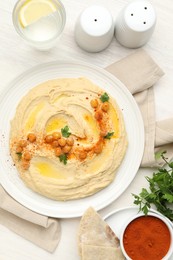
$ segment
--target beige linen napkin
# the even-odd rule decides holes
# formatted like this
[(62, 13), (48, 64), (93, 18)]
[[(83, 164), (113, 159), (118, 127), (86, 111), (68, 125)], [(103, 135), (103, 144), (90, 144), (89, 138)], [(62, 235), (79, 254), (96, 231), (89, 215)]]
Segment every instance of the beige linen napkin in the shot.
[[(145, 149), (142, 162), (142, 166), (152, 166), (156, 164), (154, 156), (154, 147), (160, 146), (165, 149), (170, 145), (172, 149), (173, 135), (173, 124), (168, 120), (155, 123), (155, 115), (153, 85), (163, 74), (162, 70), (157, 65), (143, 50), (138, 50), (133, 54), (113, 64), (106, 68), (109, 71), (122, 81), (128, 88), (134, 96), (139, 106), (143, 117), (145, 128)], [(0, 224), (4, 225), (13, 231), (44, 249), (50, 252), (53, 252), (58, 244), (60, 237), (60, 228), (59, 221), (56, 219), (44, 216), (36, 213), (28, 209), (21, 205), (8, 195), (0, 185)]]
[(166, 158), (167, 156), (169, 160), (173, 158), (173, 118), (168, 119), (160, 122), (156, 122), (155, 115), (155, 107), (153, 85), (158, 81), (160, 77), (164, 75), (163, 71), (160, 68), (147, 53), (143, 50), (139, 49), (132, 54), (117, 62), (112, 64), (105, 69), (115, 76), (121, 81), (122, 81), (132, 94), (137, 102), (141, 112), (144, 124), (145, 134), (145, 147), (143, 156), (141, 164), (141, 167), (150, 167), (159, 166), (165, 163), (162, 161), (156, 161), (155, 156), (155, 152), (167, 150)]
[(36, 213), (26, 208), (17, 202), (7, 194), (5, 190), (0, 185), (0, 223), (21, 236), (37, 245), (42, 248), (50, 252), (54, 251), (60, 239), (60, 235), (61, 233), (59, 221), (56, 219), (47, 217)]

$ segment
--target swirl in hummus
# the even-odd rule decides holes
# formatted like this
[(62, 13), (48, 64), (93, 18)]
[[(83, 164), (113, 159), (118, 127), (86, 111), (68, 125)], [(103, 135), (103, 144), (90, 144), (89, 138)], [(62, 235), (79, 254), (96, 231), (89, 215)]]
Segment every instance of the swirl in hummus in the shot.
[(57, 200), (70, 200), (85, 197), (94, 194), (108, 185), (114, 180), (116, 170), (122, 161), (127, 148), (127, 137), (122, 113), (115, 100), (88, 79), (84, 78), (63, 78), (48, 81), (37, 86), (32, 89), (23, 97), (18, 106), (14, 117), (11, 123), (10, 142), (10, 151), (21, 178), (28, 187), (34, 191), (49, 198)]

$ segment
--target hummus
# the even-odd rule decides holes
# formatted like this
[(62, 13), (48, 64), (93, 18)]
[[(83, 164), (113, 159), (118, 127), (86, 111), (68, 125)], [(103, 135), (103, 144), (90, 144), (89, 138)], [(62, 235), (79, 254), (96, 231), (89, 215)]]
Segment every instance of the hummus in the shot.
[(99, 191), (111, 183), (114, 179), (116, 171), (122, 161), (126, 151), (127, 145), (127, 138), (122, 113), (114, 99), (107, 93), (86, 78), (62, 78), (48, 81), (37, 86), (32, 89), (23, 97), (18, 106), (14, 117), (11, 123), (10, 142), (10, 151), (20, 176), (26, 185), (34, 191), (49, 198), (57, 200), (70, 200), (89, 196)]

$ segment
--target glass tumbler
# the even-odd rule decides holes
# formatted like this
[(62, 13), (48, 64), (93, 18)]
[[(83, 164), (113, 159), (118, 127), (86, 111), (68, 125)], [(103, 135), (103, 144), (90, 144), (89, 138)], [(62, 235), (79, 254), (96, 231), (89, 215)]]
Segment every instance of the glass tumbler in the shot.
[(51, 48), (56, 44), (62, 33), (64, 29), (66, 21), (66, 12), (63, 4), (58, 0), (19, 0), (16, 4), (13, 10), (13, 23), (16, 30), (19, 35), (24, 39), (26, 43), (35, 48), (41, 50), (47, 50)]

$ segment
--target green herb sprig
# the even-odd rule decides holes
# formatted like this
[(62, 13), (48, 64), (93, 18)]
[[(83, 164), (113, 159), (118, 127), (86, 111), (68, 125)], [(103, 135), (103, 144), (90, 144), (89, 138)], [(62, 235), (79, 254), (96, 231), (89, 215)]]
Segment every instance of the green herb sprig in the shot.
[(20, 152), (16, 152), (16, 153), (18, 157), (19, 162), (20, 161), (22, 157), (22, 153)]
[(111, 138), (114, 134), (114, 132), (109, 132), (103, 137), (106, 139), (111, 139)]
[(101, 95), (100, 99), (103, 103), (108, 101), (109, 99), (109, 97), (107, 93), (106, 92), (102, 95)]
[(67, 155), (65, 154), (63, 154), (59, 156), (60, 163), (61, 162), (63, 162), (65, 166), (67, 163)]
[(68, 138), (71, 134), (69, 131), (69, 127), (67, 126), (65, 126), (65, 127), (61, 129), (62, 136)]
[(151, 207), (151, 205), (155, 205), (156, 209), (172, 221), (173, 221), (173, 162), (168, 162), (167, 159), (164, 154), (166, 153), (165, 151), (160, 154), (160, 156), (164, 161), (166, 164), (164, 168), (158, 168), (157, 172), (154, 172), (152, 177), (146, 177), (147, 182), (148, 180), (149, 186), (149, 190), (143, 188), (139, 195), (133, 194), (134, 198), (135, 198), (134, 203), (135, 204), (139, 206), (139, 211), (141, 211), (146, 215), (147, 215), (149, 210)]

